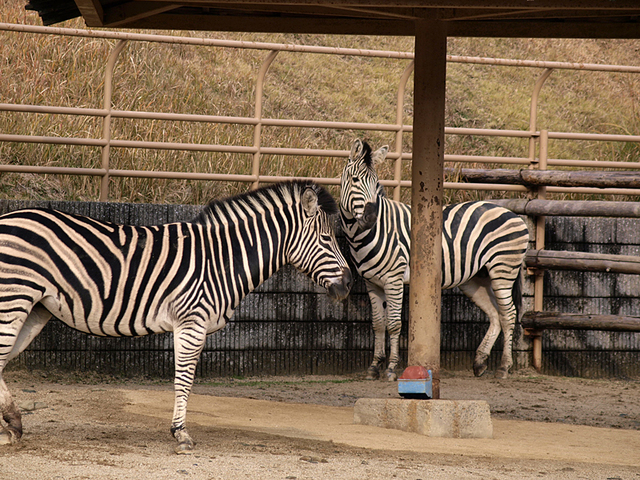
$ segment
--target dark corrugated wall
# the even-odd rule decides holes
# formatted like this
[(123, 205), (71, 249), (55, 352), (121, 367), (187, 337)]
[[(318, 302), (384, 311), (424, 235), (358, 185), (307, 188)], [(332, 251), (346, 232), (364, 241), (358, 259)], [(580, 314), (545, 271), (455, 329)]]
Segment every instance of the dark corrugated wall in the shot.
[[(634, 378), (640, 377), (640, 333), (622, 332), (574, 331), (546, 331), (543, 336), (543, 372), (568, 376)], [(640, 275), (561, 271), (545, 272), (545, 310), (565, 312), (640, 316)], [(640, 219), (559, 217), (548, 220), (546, 243), (549, 250), (572, 251), (640, 256)]]
[[(198, 367), (199, 375), (207, 377), (306, 374), (345, 374), (365, 371), (372, 359), (373, 337), (370, 321), (370, 305), (362, 281), (358, 280), (349, 298), (341, 303), (332, 303), (322, 290), (292, 268), (285, 267), (244, 300), (231, 321), (224, 329), (209, 336)], [(171, 377), (173, 373), (173, 350), (171, 334), (138, 338), (97, 338), (78, 333), (54, 319), (14, 363), (31, 368), (55, 368), (110, 373), (129, 376)], [(598, 332), (546, 331), (543, 338), (543, 372), (553, 374), (594, 377), (640, 377), (640, 334)], [(546, 272), (545, 309), (568, 312), (640, 314), (640, 280), (639, 276), (570, 272)], [(548, 218), (548, 249), (593, 251), (640, 255), (640, 228), (640, 221), (606, 219)], [(489, 327), (484, 314), (456, 289), (442, 292), (442, 368), (470, 370), (476, 348)], [(118, 223), (148, 225), (192, 219), (201, 208), (192, 206), (59, 202), (34, 202), (0, 201), (0, 213), (26, 206), (47, 206)], [(514, 348), (515, 368), (528, 367), (530, 345), (517, 327)], [(489, 363), (491, 371), (497, 368), (502, 350), (500, 336), (493, 350)], [(531, 307), (531, 285), (525, 275), (524, 294), (524, 310)], [(401, 340), (402, 356), (406, 360), (406, 320)], [(402, 317), (408, 318), (406, 301)]]

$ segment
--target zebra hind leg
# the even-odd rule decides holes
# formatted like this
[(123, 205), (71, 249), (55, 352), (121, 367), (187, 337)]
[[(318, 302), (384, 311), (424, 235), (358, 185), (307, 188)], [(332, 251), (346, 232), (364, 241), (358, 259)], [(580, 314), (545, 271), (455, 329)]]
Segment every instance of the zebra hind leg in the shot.
[(2, 418), (6, 424), (6, 426), (0, 426), (0, 445), (5, 445), (14, 444), (18, 442), (22, 436), (23, 431), (20, 411), (16, 406), (6, 385), (0, 374), (0, 410), (2, 414)]
[(520, 299), (515, 297), (519, 297), (520, 293), (520, 288), (519, 284), (520, 278), (517, 277), (514, 284), (508, 284), (506, 280), (501, 281), (499, 285), (494, 285), (494, 290), (500, 316), (501, 327), (503, 335), (503, 353), (500, 366), (496, 373), (496, 378), (507, 378), (510, 370), (513, 365), (513, 354), (512, 349), (513, 345), (513, 337), (518, 310), (514, 302), (520, 303)]
[(7, 363), (14, 358), (26, 348), (42, 329), (51, 317), (50, 313), (41, 306), (35, 306), (24, 322), (20, 319), (0, 321), (0, 412), (6, 426), (0, 425), (0, 445), (14, 444), (18, 442), (22, 436), (23, 430), (20, 411), (15, 404), (2, 376), (3, 371)]
[(484, 276), (478, 276), (473, 278), (466, 283), (459, 286), (460, 290), (478, 306), (489, 318), (490, 325), (484, 337), (476, 351), (473, 367), (474, 375), (479, 378), (486, 372), (488, 359), (492, 348), (501, 331), (500, 318), (489, 278)]

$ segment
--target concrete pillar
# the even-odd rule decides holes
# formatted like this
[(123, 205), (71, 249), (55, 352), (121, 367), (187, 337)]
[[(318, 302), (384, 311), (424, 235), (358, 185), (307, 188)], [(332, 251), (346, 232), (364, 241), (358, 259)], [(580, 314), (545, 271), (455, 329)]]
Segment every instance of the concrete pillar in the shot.
[(442, 215), (446, 66), (446, 30), (443, 22), (436, 19), (417, 20), (415, 44), (413, 156), (412, 169), (412, 229), (410, 295), (409, 313), (408, 364), (426, 367), (432, 371), (433, 383), (433, 399), (439, 399), (440, 365), (441, 258)]

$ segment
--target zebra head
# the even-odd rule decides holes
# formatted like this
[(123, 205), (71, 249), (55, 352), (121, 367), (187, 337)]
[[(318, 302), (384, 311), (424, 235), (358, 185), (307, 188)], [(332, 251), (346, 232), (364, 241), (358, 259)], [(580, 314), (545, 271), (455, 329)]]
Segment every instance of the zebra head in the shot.
[(377, 205), (379, 196), (384, 196), (384, 188), (380, 185), (374, 166), (384, 160), (388, 152), (388, 146), (384, 146), (372, 153), (371, 147), (366, 142), (356, 139), (353, 144), (348, 161), (343, 171), (341, 182), (340, 208), (344, 219), (348, 221), (355, 221), (362, 230), (370, 230), (377, 220)]
[(351, 272), (346, 260), (342, 254), (335, 237), (333, 216), (337, 213), (337, 206), (335, 200), (325, 189), (314, 183), (309, 183), (302, 186), (300, 201), (302, 220), (302, 230), (295, 232), (288, 254), (288, 261), (318, 284), (326, 289), (330, 298), (337, 300), (343, 300), (348, 295), (353, 281)]

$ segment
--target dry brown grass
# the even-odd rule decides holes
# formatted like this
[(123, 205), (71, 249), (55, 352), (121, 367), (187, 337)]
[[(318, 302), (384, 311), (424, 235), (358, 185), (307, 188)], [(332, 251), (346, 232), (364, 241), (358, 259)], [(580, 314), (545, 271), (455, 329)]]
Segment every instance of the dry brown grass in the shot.
[[(129, 42), (116, 66), (113, 102), (116, 109), (241, 116), (253, 116), (255, 78), (266, 52), (258, 51)], [(407, 61), (286, 53), (280, 53), (268, 73), (263, 117), (383, 123), (394, 121), (397, 83)], [(0, 102), (101, 108), (102, 104), (104, 64), (115, 42), (109, 41), (0, 32)], [(539, 112), (539, 127), (555, 131), (640, 133), (639, 108), (640, 84), (638, 75), (556, 71), (544, 87)], [(527, 129), (530, 95), (540, 70), (448, 64), (447, 126)], [(449, 54), (616, 64), (637, 64), (640, 41), (470, 39), (454, 38), (449, 41)], [(227, 173), (250, 173), (251, 156), (245, 155), (123, 149), (112, 149), (112, 168)], [(252, 145), (253, 128), (221, 125), (115, 120), (113, 138), (158, 141)], [(210, 198), (246, 190), (247, 184), (135, 179), (111, 179), (111, 200), (136, 202), (203, 203)], [(1, 174), (0, 197), (91, 200), (97, 199), (99, 182), (97, 178)], [(348, 149), (354, 137), (366, 137), (375, 146), (394, 143), (393, 134), (376, 132), (264, 128), (262, 143), (267, 146)], [(62, 136), (101, 137), (101, 121), (82, 117), (17, 114), (0, 114), (0, 131), (7, 133)], [(100, 166), (99, 148), (0, 143), (1, 163), (93, 167)], [(304, 35), (212, 34), (198, 32), (171, 32), (176, 34), (262, 41), (410, 51), (413, 47), (412, 38)], [(264, 157), (261, 174), (339, 177), (343, 159), (323, 158)], [(551, 158), (638, 160), (638, 146), (630, 144), (602, 144), (556, 141), (551, 144)], [(527, 141), (449, 136), (446, 153), (484, 155), (526, 156)], [(25, 24), (41, 24), (35, 13), (23, 11), (24, 0), (10, 0), (0, 5), (2, 21)], [(486, 197), (487, 192), (447, 192), (447, 201)], [(410, 80), (405, 105), (405, 123), (412, 123), (412, 86)], [(380, 173), (390, 179), (393, 169), (391, 162)], [(60, 25), (83, 28), (80, 19)], [(406, 135), (404, 149), (410, 152), (411, 136)], [(405, 165), (404, 178), (409, 178), (409, 165)]]

